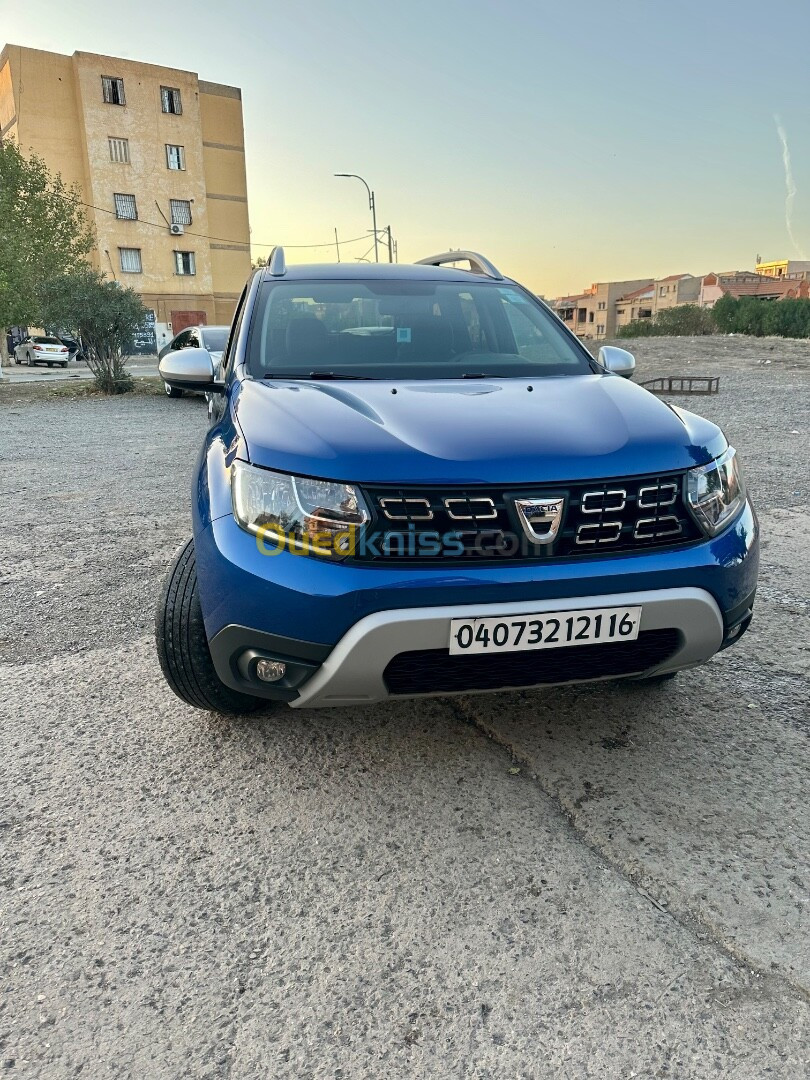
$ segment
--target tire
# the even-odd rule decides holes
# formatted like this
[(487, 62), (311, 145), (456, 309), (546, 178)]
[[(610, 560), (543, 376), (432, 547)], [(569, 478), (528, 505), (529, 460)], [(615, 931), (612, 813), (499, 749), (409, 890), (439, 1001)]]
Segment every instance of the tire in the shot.
[(171, 398), (178, 398), (183, 396), (184, 391), (171, 386), (168, 383), (164, 383), (165, 391), (167, 395)]
[(67, 362), (68, 361), (65, 361), (61, 363), (61, 367), (64, 369), (66, 369), (68, 365)]
[(207, 641), (199, 598), (194, 543), (192, 538), (179, 550), (165, 579), (157, 606), (155, 628), (158, 659), (166, 681), (179, 698), (195, 708), (232, 715), (252, 712), (261, 707), (273, 707), (273, 702), (243, 694), (224, 685), (216, 674)]
[(15, 364), (21, 366), (21, 361), (15, 350), (14, 358)]
[(55, 366), (54, 362), (49, 361), (48, 360), (47, 365), (49, 368), (53, 368)]
[(29, 351), (27, 355), (27, 359), (28, 365), (29, 367), (33, 366), (37, 366), (35, 361)]

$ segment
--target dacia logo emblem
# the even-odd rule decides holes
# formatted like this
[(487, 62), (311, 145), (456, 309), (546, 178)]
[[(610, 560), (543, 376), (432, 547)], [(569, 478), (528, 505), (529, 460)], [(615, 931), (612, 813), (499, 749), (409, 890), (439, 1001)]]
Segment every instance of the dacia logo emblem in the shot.
[(515, 507), (522, 527), (529, 540), (534, 544), (547, 545), (552, 543), (557, 536), (562, 521), (565, 498), (528, 498), (515, 500)]

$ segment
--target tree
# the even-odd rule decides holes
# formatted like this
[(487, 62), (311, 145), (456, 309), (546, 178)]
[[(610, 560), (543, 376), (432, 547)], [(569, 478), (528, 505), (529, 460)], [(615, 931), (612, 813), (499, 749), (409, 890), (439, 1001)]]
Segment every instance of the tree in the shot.
[(42, 159), (35, 155), (25, 157), (13, 142), (0, 139), (0, 356), (6, 359), (6, 331), (13, 325), (42, 325), (44, 321), (39, 306), (39, 284), (70, 270), (91, 251), (95, 239), (83, 208), (79, 188), (67, 186), (58, 174), (51, 174)]
[(738, 331), (737, 322), (740, 302), (729, 293), (725, 293), (716, 302), (711, 310), (718, 329), (721, 333), (733, 333)]
[(122, 393), (132, 388), (132, 379), (126, 368), (125, 351), (129, 349), (135, 333), (144, 323), (147, 312), (138, 294), (85, 266), (54, 278), (42, 285), (39, 290), (39, 307), (44, 325), (70, 329), (79, 335), (88, 364), (100, 389), (108, 393)]

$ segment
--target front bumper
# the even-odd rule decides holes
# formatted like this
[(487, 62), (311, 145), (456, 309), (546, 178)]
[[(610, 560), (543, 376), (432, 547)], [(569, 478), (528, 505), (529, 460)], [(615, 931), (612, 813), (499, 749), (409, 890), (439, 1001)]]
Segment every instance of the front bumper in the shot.
[[(374, 701), (390, 695), (384, 672), (393, 657), (417, 651), (447, 650), (450, 618), (472, 614), (482, 616), (643, 603), (642, 633), (668, 627), (678, 632), (678, 644), (663, 661), (622, 674), (661, 673), (701, 663), (737, 637), (749, 624), (758, 571), (758, 528), (753, 509), (748, 504), (734, 523), (717, 538), (667, 551), (482, 567), (459, 563), (427, 568), (336, 564), (283, 551), (273, 556), (261, 555), (254, 538), (239, 528), (229, 514), (194, 530), (201, 602), (213, 658), (220, 679), (237, 689), (300, 706), (333, 705)], [(283, 659), (290, 667), (282, 683), (263, 685), (255, 677), (255, 660), (263, 655)], [(518, 685), (506, 681), (498, 689)]]
[[(392, 661), (403, 654), (416, 653), (421, 657), (430, 650), (440, 654), (448, 648), (451, 619), (469, 616), (469, 606), (442, 607), (380, 612), (362, 619), (345, 635), (312, 677), (304, 684), (298, 697), (290, 703), (295, 707), (339, 706), (369, 703), (387, 698), (393, 690), (386, 674)], [(639, 663), (622, 672), (626, 675), (646, 675), (673, 671), (705, 662), (720, 648), (724, 633), (723, 617), (711, 595), (699, 589), (677, 589), (578, 598), (569, 604), (559, 600), (518, 604), (489, 605), (475, 612), (480, 617), (518, 616), (562, 609), (573, 611), (586, 608), (642, 606), (641, 637), (659, 629), (677, 631), (677, 645), (663, 663), (649, 665), (639, 652)], [(594, 670), (583, 664), (582, 679), (542, 677), (542, 685), (615, 677), (613, 673), (594, 676)], [(417, 693), (397, 692), (397, 696), (408, 697), (444, 694), (448, 692), (440, 680), (436, 686)], [(525, 680), (510, 685), (508, 673), (503, 684), (488, 689), (496, 691), (525, 687)], [(570, 646), (558, 653), (568, 653), (564, 660), (576, 659), (577, 647)], [(451, 692), (464, 693), (483, 688), (470, 684)], [(536, 663), (541, 649), (520, 658)], [(617, 641), (600, 647), (604, 652), (621, 647)], [(467, 664), (481, 664), (482, 657), (463, 658)], [(500, 658), (486, 657), (489, 663)], [(552, 662), (561, 663), (558, 655)]]

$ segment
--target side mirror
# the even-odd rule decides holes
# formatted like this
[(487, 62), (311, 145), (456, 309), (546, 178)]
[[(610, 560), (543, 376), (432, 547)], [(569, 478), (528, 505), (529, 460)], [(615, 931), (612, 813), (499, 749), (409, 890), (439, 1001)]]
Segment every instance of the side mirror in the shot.
[(224, 383), (216, 379), (213, 361), (208, 351), (202, 348), (188, 348), (169, 352), (160, 361), (158, 370), (161, 377), (167, 384), (177, 389), (216, 393), (224, 393)]
[(629, 351), (613, 346), (603, 346), (599, 348), (598, 361), (608, 372), (627, 378), (632, 377), (635, 367), (635, 358)]

